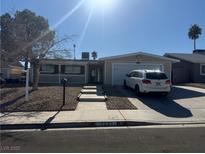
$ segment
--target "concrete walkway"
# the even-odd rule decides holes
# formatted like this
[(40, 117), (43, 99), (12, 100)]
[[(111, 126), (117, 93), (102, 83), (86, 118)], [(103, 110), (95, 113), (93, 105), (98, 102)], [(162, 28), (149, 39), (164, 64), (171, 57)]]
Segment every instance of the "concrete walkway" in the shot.
[(105, 102), (79, 102), (79, 103), (76, 110), (79, 111), (88, 111), (89, 113), (89, 110), (107, 110)]
[(89, 112), (91, 110), (107, 110), (105, 102), (106, 98), (103, 91), (101, 86), (84, 86), (82, 90), (81, 89), (81, 94), (79, 96), (79, 102), (76, 110), (79, 111), (85, 111)]

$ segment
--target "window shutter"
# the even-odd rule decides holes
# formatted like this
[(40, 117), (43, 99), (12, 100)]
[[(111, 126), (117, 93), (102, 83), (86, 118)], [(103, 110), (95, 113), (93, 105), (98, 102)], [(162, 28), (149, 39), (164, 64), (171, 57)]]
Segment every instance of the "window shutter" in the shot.
[(40, 71), (42, 71), (42, 65), (40, 65)]
[(81, 66), (81, 70), (80, 74), (84, 74), (85, 72), (85, 70), (84, 66)]
[(61, 74), (65, 74), (65, 65), (61, 65)]
[(60, 71), (58, 69), (58, 65), (54, 65), (54, 73), (56, 74)]

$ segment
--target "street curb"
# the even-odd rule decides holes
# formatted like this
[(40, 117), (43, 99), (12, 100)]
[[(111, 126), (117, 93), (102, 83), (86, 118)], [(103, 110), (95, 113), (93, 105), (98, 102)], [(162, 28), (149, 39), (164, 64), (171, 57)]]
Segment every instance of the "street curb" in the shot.
[(27, 124), (1, 124), (0, 126), (0, 130), (20, 129), (40, 129), (45, 130), (43, 129), (60, 128), (75, 128), (92, 127), (107, 127), (124, 126), (140, 126), (157, 125), (161, 125), (157, 123), (144, 122), (140, 122), (126, 121), (106, 121), (104, 122), (77, 122), (59, 123), (45, 123)]
[(55, 128), (79, 128), (98, 127), (119, 127), (128, 126), (126, 127), (133, 126), (142, 126), (161, 125), (177, 125), (196, 124), (205, 124), (205, 122), (189, 122), (177, 123), (171, 122), (173, 123), (167, 122), (152, 122), (134, 121), (105, 121), (101, 122), (77, 122), (59, 123), (45, 123), (27, 124), (1, 124), (0, 126), (0, 130), (4, 130), (21, 129), (39, 129), (43, 130)]

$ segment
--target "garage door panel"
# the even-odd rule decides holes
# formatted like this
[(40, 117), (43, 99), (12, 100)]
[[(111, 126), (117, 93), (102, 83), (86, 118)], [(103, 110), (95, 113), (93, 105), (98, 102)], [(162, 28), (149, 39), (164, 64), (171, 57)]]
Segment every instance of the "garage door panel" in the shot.
[(112, 84), (115, 85), (123, 85), (123, 80), (125, 79), (126, 73), (127, 75), (130, 71), (135, 70), (140, 70), (144, 69), (151, 70), (159, 70), (163, 71), (163, 66), (160, 64), (144, 64), (128, 63), (113, 63), (112, 66)]

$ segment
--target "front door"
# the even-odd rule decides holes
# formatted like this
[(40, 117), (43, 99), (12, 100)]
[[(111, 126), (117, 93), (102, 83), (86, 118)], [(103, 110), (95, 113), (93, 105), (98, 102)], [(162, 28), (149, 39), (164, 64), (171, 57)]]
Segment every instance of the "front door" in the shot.
[(102, 83), (102, 67), (98, 65), (90, 65), (89, 68), (89, 83)]

